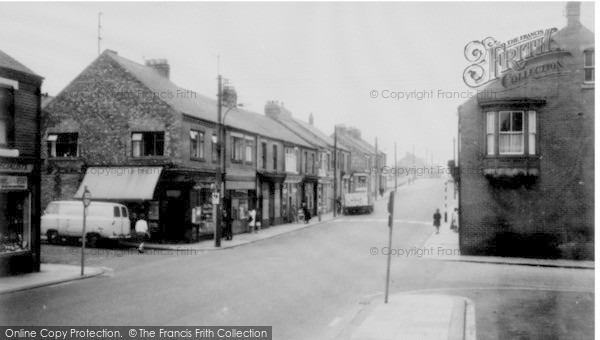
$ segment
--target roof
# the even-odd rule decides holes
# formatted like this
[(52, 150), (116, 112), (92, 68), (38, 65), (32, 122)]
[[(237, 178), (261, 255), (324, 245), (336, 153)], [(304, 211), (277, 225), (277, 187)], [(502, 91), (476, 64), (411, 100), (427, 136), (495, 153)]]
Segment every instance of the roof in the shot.
[(368, 154), (375, 154), (374, 149), (372, 150), (368, 147), (367, 147), (363, 144), (365, 144), (369, 145), (366, 142), (362, 143), (358, 140), (339, 132), (338, 137), (338, 141), (342, 140), (341, 141), (341, 143), (352, 149), (356, 149), (363, 153)]
[[(184, 114), (194, 117), (213, 122), (217, 122), (217, 100), (180, 87), (175, 84), (169, 79), (161, 75), (151, 67), (142, 65), (122, 57), (110, 50), (103, 52), (108, 55), (127, 71), (152, 91), (160, 93), (168, 93), (173, 94), (168, 96), (160, 96), (160, 98), (176, 110)], [(261, 114), (239, 108), (235, 108), (228, 112), (225, 121), (226, 126), (258, 134), (262, 136), (277, 139), (306, 147), (312, 146), (291, 132), (267, 117)], [(178, 93), (186, 93), (186, 96), (178, 95)], [(225, 108), (223, 114), (227, 113)]]
[[(326, 143), (328, 146), (333, 147), (335, 142), (334, 139), (326, 135), (320, 130), (318, 129), (313, 125), (309, 123), (296, 118), (292, 118), (292, 120), (306, 130), (311, 133), (318, 138)], [(338, 148), (343, 150), (348, 151), (343, 145), (339, 145), (339, 142), (338, 144)]]
[(320, 149), (329, 148), (329, 145), (324, 141), (317, 138), (304, 129), (293, 119), (287, 117), (279, 116), (281, 118), (273, 119), (269, 119), (274, 122), (278, 122), (281, 125), (290, 130), (294, 133), (313, 146)]
[(0, 50), (0, 67), (1, 67), (21, 72), (40, 77), (40, 76), (36, 74), (31, 70), (4, 52)]

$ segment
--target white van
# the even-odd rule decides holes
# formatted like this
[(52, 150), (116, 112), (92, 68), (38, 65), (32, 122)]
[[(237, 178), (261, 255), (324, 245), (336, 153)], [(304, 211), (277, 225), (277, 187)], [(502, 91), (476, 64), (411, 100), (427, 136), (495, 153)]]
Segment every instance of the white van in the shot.
[[(86, 218), (86, 244), (93, 248), (100, 238), (116, 239), (131, 238), (130, 232), (131, 224), (127, 207), (121, 204), (108, 202), (101, 202), (91, 201)], [(64, 237), (81, 237), (83, 229), (83, 201), (55, 201), (49, 203), (41, 219), (41, 234), (46, 236), (49, 243), (54, 243)]]

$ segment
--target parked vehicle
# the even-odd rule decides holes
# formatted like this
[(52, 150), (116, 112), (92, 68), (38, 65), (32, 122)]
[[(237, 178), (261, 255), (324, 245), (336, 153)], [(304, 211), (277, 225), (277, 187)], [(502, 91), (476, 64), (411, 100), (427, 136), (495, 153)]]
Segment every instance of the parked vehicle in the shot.
[[(129, 218), (129, 212), (126, 206), (118, 203), (92, 201), (88, 208), (88, 212), (86, 216), (86, 244), (93, 248), (99, 239), (125, 239), (131, 237), (131, 222)], [(41, 233), (46, 236), (49, 243), (55, 243), (64, 238), (81, 238), (83, 229), (83, 203), (80, 201), (55, 201), (49, 203), (41, 219)]]
[(360, 213), (370, 213), (374, 211), (374, 197), (371, 188), (371, 184), (369, 175), (365, 173), (354, 173), (351, 179), (350, 191), (344, 194), (342, 202), (342, 208), (343, 214)]

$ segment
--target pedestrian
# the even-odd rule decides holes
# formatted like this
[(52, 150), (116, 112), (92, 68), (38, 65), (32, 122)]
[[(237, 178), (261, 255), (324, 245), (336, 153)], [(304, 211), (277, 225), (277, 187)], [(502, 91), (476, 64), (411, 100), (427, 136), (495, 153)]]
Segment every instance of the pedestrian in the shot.
[(255, 233), (258, 233), (261, 229), (262, 224), (261, 223), (261, 216), (259, 212), (257, 211), (256, 210), (255, 223)]
[(256, 224), (256, 211), (253, 207), (249, 212), (248, 221), (248, 232), (251, 233), (255, 232)]
[(436, 209), (436, 211), (433, 216), (433, 224), (436, 228), (436, 234), (439, 234), (440, 223), (441, 219), (441, 215), (439, 209)]
[(223, 207), (221, 211), (222, 215), (223, 235), (224, 236), (226, 240), (232, 240), (233, 238), (232, 225), (230, 217), (225, 208)]
[(450, 229), (456, 232), (458, 232), (458, 209), (459, 208), (455, 207), (452, 213), (451, 224)]
[(341, 213), (342, 206), (342, 202), (341, 197), (338, 196), (336, 200), (336, 204), (337, 214), (340, 215)]
[(306, 203), (307, 202), (303, 202), (302, 206), (302, 210), (303, 210), (305, 224), (308, 224), (311, 218), (311, 215)]
[(379, 189), (380, 195), (381, 196), (383, 197), (384, 191), (384, 187), (382, 186), (381, 185)]
[(148, 224), (146, 220), (145, 221), (145, 216), (144, 212), (139, 214), (139, 219), (136, 221), (135, 226), (136, 237), (138, 242), (138, 252), (143, 254), (144, 250), (144, 243), (146, 239), (147, 237), (148, 239)]

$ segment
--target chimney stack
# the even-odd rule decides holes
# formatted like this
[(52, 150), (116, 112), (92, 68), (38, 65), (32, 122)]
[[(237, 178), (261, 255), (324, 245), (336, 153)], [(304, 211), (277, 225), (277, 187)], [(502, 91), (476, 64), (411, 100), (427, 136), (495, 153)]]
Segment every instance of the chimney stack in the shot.
[(314, 119), (312, 111), (309, 116), (309, 121), (308, 121), (310, 125), (314, 125)]
[(579, 2), (567, 2), (566, 7), (567, 26), (570, 27), (576, 27), (580, 25), (580, 9), (581, 3)]
[(170, 67), (167, 60), (165, 59), (151, 59), (146, 61), (145, 65), (152, 68), (162, 76), (168, 79), (170, 78)]

